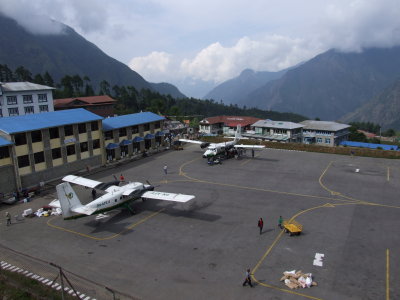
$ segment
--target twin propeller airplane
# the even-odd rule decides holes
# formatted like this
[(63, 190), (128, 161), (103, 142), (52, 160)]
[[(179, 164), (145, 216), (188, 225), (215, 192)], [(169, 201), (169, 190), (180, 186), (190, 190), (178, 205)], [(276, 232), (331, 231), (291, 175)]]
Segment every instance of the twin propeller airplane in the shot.
[(238, 125), (236, 131), (235, 136), (233, 141), (218, 143), (208, 143), (196, 140), (183, 139), (179, 139), (179, 141), (184, 142), (190, 143), (199, 144), (202, 149), (207, 148), (203, 155), (203, 158), (211, 158), (216, 156), (220, 154), (224, 154), (228, 150), (233, 148), (240, 149), (261, 149), (266, 147), (262, 145), (249, 145), (237, 144), (240, 139), (242, 138), (241, 133), (241, 127), (242, 126)]
[[(58, 199), (53, 200), (49, 205), (53, 207), (61, 209), (64, 219), (71, 219), (105, 212), (121, 206), (124, 206), (132, 211), (129, 202), (136, 200), (140, 198), (145, 199), (151, 199), (180, 202), (184, 203), (196, 197), (192, 195), (178, 194), (154, 191), (154, 186), (137, 182), (131, 182), (122, 186), (118, 186), (119, 182), (104, 183), (82, 177), (71, 175), (67, 175), (62, 179), (64, 182), (56, 186)], [(94, 189), (99, 189), (107, 192), (93, 201), (85, 205), (81, 203), (70, 183), (76, 184)]]

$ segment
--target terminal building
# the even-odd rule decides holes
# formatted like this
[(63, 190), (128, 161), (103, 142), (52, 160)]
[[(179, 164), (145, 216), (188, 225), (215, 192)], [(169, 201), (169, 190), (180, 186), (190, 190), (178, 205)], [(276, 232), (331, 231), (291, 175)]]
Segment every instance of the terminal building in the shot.
[(2, 193), (10, 192), (37, 185), (41, 182), (45, 182), (85, 168), (89, 166), (99, 166), (104, 164), (102, 129), (101, 117), (83, 109), (74, 109), (76, 110), (60, 111), (5, 118), (0, 118), (0, 184)]
[(268, 141), (281, 142), (289, 142), (302, 143), (302, 131), (303, 125), (301, 124), (291, 122), (279, 121), (274, 121), (268, 119), (264, 120), (260, 120), (251, 125), (253, 131), (249, 131), (242, 135), (246, 137), (259, 139)]
[(199, 132), (207, 134), (215, 134), (234, 135), (236, 131), (237, 126), (240, 125), (242, 134), (245, 130), (250, 130), (252, 124), (262, 119), (257, 118), (245, 116), (214, 116), (216, 117), (211, 117), (203, 119), (199, 123)]
[(326, 146), (337, 146), (343, 141), (347, 141), (349, 136), (349, 131), (350, 125), (329, 121), (306, 120), (299, 123), (303, 125), (303, 142), (307, 144), (314, 144)]
[(164, 133), (162, 130), (165, 118), (151, 112), (142, 112), (139, 113), (124, 115), (111, 118), (107, 118), (103, 120), (103, 126), (105, 145), (106, 157), (108, 161), (118, 160), (125, 157), (131, 157), (141, 155), (145, 152), (152, 152), (157, 150), (164, 146)]
[(28, 82), (10, 82), (4, 83), (0, 82), (0, 117), (7, 117), (24, 115), (54, 111), (53, 98), (52, 92), (55, 88)]

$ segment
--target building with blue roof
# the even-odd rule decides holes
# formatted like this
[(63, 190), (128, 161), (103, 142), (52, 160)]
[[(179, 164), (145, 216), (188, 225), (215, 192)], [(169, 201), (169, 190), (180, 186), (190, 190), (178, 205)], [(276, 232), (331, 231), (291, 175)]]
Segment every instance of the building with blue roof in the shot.
[(151, 112), (143, 112), (137, 113), (103, 119), (103, 127), (107, 160), (110, 161), (124, 157), (129, 157), (161, 147), (164, 143), (164, 134), (162, 130), (165, 118)]
[(339, 144), (342, 146), (356, 147), (363, 148), (375, 149), (390, 150), (399, 151), (400, 149), (397, 145), (378, 144), (372, 143), (357, 142), (351, 141), (344, 141)]
[(12, 117), (0, 118), (0, 192), (4, 193), (14, 191), (58, 178), (85, 168), (87, 166), (99, 166), (105, 163), (104, 150), (104, 141), (102, 131), (102, 122), (103, 118), (84, 109), (67, 110), (25, 115)]

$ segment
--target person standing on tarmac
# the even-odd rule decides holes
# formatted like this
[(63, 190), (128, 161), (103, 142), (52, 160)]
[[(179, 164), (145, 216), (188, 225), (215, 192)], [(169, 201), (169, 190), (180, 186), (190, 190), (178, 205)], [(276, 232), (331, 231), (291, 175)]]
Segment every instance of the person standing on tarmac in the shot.
[(250, 287), (253, 287), (251, 280), (251, 276), (250, 269), (247, 269), (246, 274), (245, 281), (243, 282), (243, 286), (246, 286), (248, 283)]
[(260, 232), (260, 236), (262, 233), (264, 223), (262, 218), (260, 217), (258, 221), (258, 225)]
[(283, 219), (281, 215), (278, 220), (278, 226), (281, 230), (282, 228)]
[(6, 222), (7, 226), (11, 225), (11, 216), (9, 212), (6, 212), (6, 216), (7, 224)]

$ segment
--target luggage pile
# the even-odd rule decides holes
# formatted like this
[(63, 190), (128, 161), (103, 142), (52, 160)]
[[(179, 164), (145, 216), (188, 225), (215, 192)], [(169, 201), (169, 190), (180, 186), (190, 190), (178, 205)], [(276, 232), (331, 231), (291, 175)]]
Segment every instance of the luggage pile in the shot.
[(291, 289), (304, 288), (309, 288), (312, 286), (317, 286), (316, 282), (312, 280), (312, 274), (310, 273), (304, 273), (300, 270), (296, 272), (295, 270), (291, 271), (287, 271), (283, 272), (283, 277), (279, 280), (284, 282), (286, 286), (287, 286)]

